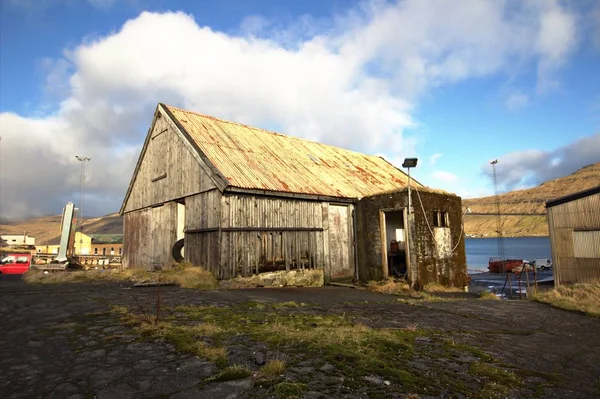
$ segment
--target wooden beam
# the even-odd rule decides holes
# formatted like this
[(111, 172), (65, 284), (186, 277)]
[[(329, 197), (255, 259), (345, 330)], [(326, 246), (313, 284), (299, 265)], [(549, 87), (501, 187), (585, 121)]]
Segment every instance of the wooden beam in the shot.
[(276, 197), (317, 201), (321, 202), (326, 201), (332, 203), (334, 206), (336, 203), (343, 204), (353, 204), (358, 202), (358, 198), (347, 198), (308, 194), (295, 193), (264, 190), (240, 188), (230, 186), (226, 188), (225, 192), (230, 193), (244, 194), (261, 196)]
[[(226, 232), (251, 232), (255, 231), (260, 232), (274, 232), (297, 231), (323, 231), (323, 228), (315, 227), (228, 227), (224, 228), (221, 228), (221, 231)], [(193, 229), (185, 230), (185, 233), (195, 233), (212, 232), (220, 230), (218, 227), (207, 228)]]

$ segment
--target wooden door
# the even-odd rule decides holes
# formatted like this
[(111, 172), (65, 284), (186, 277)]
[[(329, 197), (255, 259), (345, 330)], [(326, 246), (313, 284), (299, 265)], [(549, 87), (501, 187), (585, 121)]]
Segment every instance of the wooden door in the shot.
[(329, 225), (329, 246), (331, 278), (333, 279), (337, 278), (352, 277), (353, 275), (352, 260), (350, 256), (350, 237), (349, 210), (348, 206), (329, 205), (328, 219)]

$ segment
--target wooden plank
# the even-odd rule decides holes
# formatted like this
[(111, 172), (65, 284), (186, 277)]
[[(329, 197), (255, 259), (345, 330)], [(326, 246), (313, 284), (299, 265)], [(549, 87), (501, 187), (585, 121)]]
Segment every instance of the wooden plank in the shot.
[(324, 275), (325, 283), (329, 282), (331, 278), (331, 262), (329, 250), (329, 219), (328, 210), (329, 204), (323, 201), (322, 206), (322, 226), (324, 231), (323, 234), (323, 255)]

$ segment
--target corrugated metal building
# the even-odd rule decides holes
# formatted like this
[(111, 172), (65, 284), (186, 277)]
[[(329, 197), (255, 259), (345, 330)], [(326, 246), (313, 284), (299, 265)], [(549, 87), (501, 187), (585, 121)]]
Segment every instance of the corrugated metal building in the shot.
[[(407, 186), (407, 175), (382, 158), (368, 155), (222, 120), (169, 106), (159, 103), (120, 212), (124, 219), (124, 266), (129, 267), (165, 267), (173, 264), (172, 247), (177, 240), (185, 238), (185, 260), (208, 269), (220, 280), (275, 270), (308, 269), (323, 269), (326, 280), (357, 277), (357, 267), (356, 236), (355, 208), (361, 198)], [(413, 187), (423, 187), (418, 182), (412, 181)]]
[(549, 201), (546, 204), (552, 252), (555, 281), (555, 285), (574, 283), (592, 283), (600, 281), (600, 186)]

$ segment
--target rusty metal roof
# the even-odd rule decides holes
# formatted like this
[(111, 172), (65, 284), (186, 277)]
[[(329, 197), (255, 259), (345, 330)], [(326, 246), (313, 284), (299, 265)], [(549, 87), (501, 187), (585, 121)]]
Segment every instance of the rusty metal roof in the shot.
[[(240, 124), (165, 105), (204, 154), (229, 182), (232, 187), (349, 198), (359, 198), (386, 190), (390, 190), (406, 186), (407, 182), (407, 175), (381, 157), (368, 155)], [(418, 182), (413, 183), (420, 186)]]

